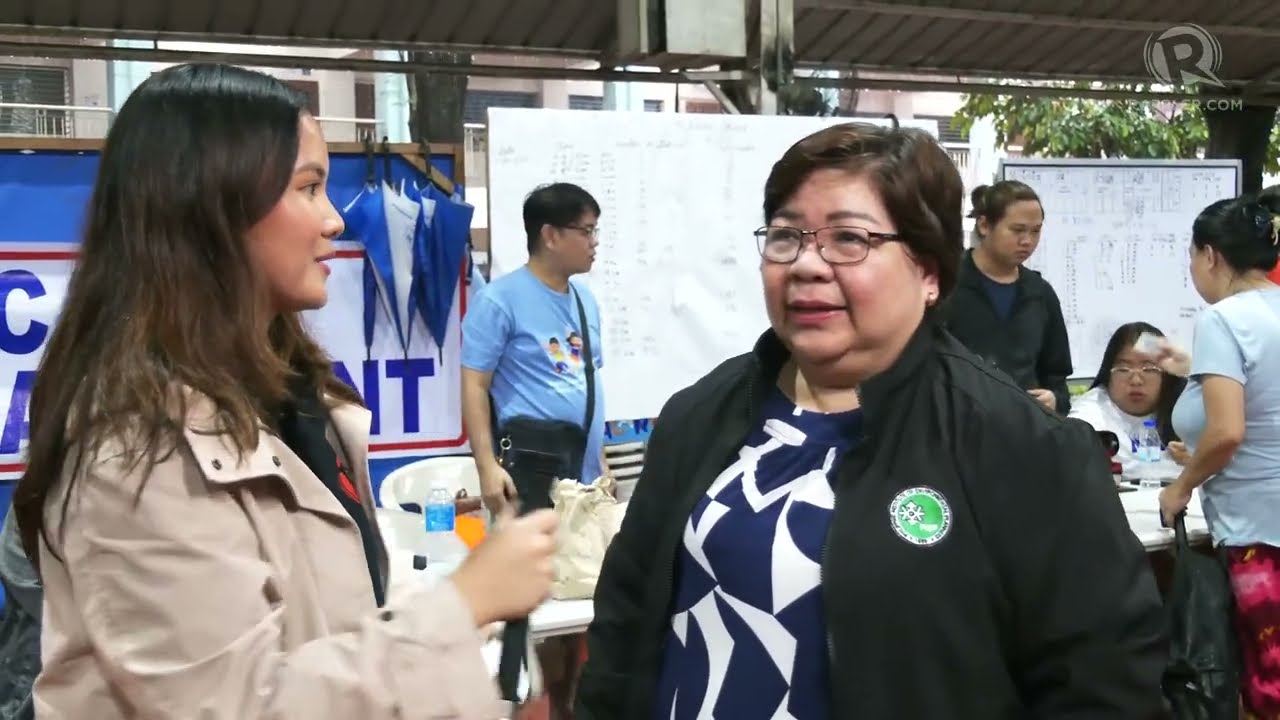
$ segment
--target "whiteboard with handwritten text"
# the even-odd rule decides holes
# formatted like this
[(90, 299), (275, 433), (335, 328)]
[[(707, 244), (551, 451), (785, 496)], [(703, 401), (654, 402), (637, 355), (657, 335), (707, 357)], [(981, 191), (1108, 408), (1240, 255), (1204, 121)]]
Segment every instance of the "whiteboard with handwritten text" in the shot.
[(1061, 301), (1070, 340), (1075, 378), (1094, 377), (1107, 343), (1117, 326), (1136, 321), (1148, 322), (1185, 347), (1190, 348), (1195, 318), (1205, 304), (1192, 285), (1189, 273), (1189, 253), (1192, 223), (1200, 211), (1213, 202), (1238, 195), (1241, 184), (1239, 160), (1075, 160), (1018, 158), (1002, 162), (1001, 178), (1025, 182), (1039, 194), (1046, 213), (1041, 243), (1026, 265), (1040, 272), (1052, 284)]
[[(828, 118), (490, 108), (488, 130), (491, 277), (496, 278), (521, 266), (528, 259), (521, 210), (526, 195), (539, 185), (563, 180), (586, 188), (601, 205), (599, 248), (594, 268), (586, 278), (602, 309), (604, 366), (602, 373), (608, 418), (653, 418), (668, 398), (728, 358), (749, 351), (768, 323), (762, 298), (754, 231), (763, 224), (763, 185), (774, 162), (795, 142), (827, 125), (849, 122), (854, 118)], [(937, 134), (936, 121), (905, 121), (901, 123)], [(885, 125), (891, 120), (857, 120)]]

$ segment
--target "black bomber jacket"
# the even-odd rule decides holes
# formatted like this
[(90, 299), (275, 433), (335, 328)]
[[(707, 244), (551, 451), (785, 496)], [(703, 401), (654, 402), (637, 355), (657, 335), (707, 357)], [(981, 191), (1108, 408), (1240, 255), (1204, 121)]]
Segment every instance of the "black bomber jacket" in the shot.
[(1022, 389), (1042, 388), (1054, 391), (1057, 412), (1065, 416), (1071, 407), (1067, 380), (1074, 372), (1068, 334), (1060, 301), (1053, 287), (1036, 271), (1023, 267), (1015, 284), (1015, 296), (1011, 315), (1007, 319), (999, 316), (983, 285), (982, 272), (976, 267), (970, 250), (964, 254), (958, 274), (956, 287), (941, 309), (946, 328), (965, 346), (992, 366), (1007, 374)]
[[(829, 641), (832, 720), (1144, 720), (1161, 715), (1160, 680), (1167, 655), (1162, 603), (1142, 547), (1130, 530), (1102, 452), (1088, 425), (1051, 414), (927, 317), (895, 365), (861, 386), (864, 440), (842, 458), (833, 478), (835, 505), (822, 558), (822, 585)], [(752, 352), (729, 360), (667, 402), (655, 424), (642, 474), (620, 530), (607, 553), (595, 595), (595, 617), (588, 634), (588, 656), (577, 697), (578, 720), (648, 720), (670, 621), (681, 535), (694, 506), (743, 443), (789, 354), (777, 337), (766, 331)], [(893, 530), (889, 506), (905, 488), (935, 490), (950, 509), (943, 540), (930, 545), (908, 543)]]

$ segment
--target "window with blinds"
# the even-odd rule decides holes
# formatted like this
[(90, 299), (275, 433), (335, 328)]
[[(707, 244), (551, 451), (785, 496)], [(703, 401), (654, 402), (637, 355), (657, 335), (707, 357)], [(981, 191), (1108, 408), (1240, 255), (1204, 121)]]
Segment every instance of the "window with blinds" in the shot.
[(643, 103), (645, 112), (663, 112), (664, 108), (664, 104), (663, 100), (644, 99)]
[(533, 108), (540, 106), (539, 99), (537, 93), (509, 91), (468, 90), (465, 97), (464, 118), (464, 123), (482, 125), (487, 124), (487, 110), (491, 107)]
[(72, 120), (69, 111), (18, 107), (11, 105), (49, 105), (64, 106), (69, 104), (68, 79), (66, 68), (31, 66), (0, 66), (0, 135), (47, 136), (64, 137), (71, 136)]
[(967, 144), (969, 141), (968, 132), (952, 126), (953, 116), (916, 116), (920, 119), (925, 120), (932, 120), (937, 123), (939, 143), (945, 144)]
[(603, 97), (599, 96), (575, 95), (570, 95), (568, 99), (569, 105), (569, 109), (576, 110), (603, 110), (604, 104)]

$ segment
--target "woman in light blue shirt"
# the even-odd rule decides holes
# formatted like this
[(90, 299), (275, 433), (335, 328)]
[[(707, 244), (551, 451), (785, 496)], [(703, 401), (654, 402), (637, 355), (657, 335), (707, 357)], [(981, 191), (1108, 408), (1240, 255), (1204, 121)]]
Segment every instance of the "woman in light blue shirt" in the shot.
[(1173, 425), (1191, 451), (1179, 478), (1161, 492), (1160, 506), (1167, 523), (1186, 508), (1194, 488), (1202, 486), (1203, 506), (1215, 544), (1224, 548), (1233, 587), (1244, 672), (1242, 694), (1246, 708), (1259, 717), (1280, 717), (1280, 289), (1266, 277), (1280, 254), (1280, 198), (1248, 196), (1214, 203), (1201, 212), (1193, 224), (1190, 266), (1194, 286), (1208, 304), (1197, 319), (1191, 356), (1166, 348), (1160, 363), (1167, 369), (1189, 375), (1189, 382), (1173, 411)]

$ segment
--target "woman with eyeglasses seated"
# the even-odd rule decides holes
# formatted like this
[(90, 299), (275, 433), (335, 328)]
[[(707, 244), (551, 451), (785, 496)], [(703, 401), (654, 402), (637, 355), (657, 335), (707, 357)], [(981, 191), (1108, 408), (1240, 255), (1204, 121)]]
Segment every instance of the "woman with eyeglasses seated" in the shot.
[(764, 226), (757, 233), (764, 301), (770, 324), (749, 353), (728, 360), (667, 402), (655, 424), (640, 481), (601, 570), (578, 699), (578, 720), (732, 718), (993, 720), (1082, 717), (1100, 720), (1145, 720), (1158, 714), (1165, 657), (1160, 600), (1142, 549), (1129, 527), (1094, 435), (1086, 424), (1056, 415), (949, 335), (936, 320), (936, 306), (954, 287), (963, 244), (962, 180), (943, 149), (923, 131), (845, 124), (826, 128), (794, 144), (775, 164), (764, 186)]
[(1160, 330), (1144, 321), (1124, 324), (1116, 329), (1106, 346), (1100, 366), (1089, 390), (1073, 400), (1069, 416), (1087, 422), (1097, 431), (1113, 432), (1119, 440), (1119, 449), (1115, 457), (1126, 474), (1130, 474), (1138, 462), (1136, 452), (1145, 420), (1155, 419), (1162, 444), (1168, 446), (1178, 440), (1171, 423), (1172, 409), (1185, 384), (1185, 379), (1164, 372), (1150, 356), (1140, 353), (1134, 344), (1143, 333), (1164, 337)]

